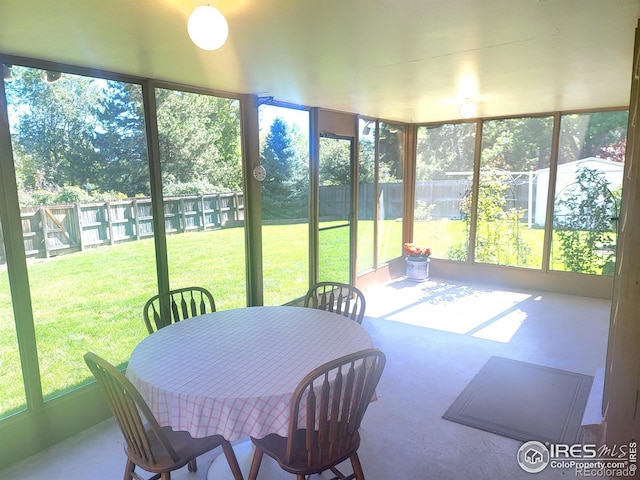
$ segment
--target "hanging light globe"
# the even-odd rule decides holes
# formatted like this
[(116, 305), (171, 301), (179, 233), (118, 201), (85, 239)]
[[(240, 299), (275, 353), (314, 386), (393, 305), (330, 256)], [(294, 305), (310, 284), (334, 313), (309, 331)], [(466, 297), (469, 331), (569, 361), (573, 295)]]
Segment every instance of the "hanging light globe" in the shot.
[(467, 98), (463, 100), (463, 102), (460, 107), (460, 114), (462, 118), (469, 119), (474, 117), (477, 113), (477, 106), (473, 99)]
[(200, 48), (206, 50), (215, 50), (223, 46), (227, 39), (228, 35), (228, 25), (226, 19), (218, 9), (207, 5), (196, 7), (188, 19), (187, 29), (190, 37), (194, 44)]

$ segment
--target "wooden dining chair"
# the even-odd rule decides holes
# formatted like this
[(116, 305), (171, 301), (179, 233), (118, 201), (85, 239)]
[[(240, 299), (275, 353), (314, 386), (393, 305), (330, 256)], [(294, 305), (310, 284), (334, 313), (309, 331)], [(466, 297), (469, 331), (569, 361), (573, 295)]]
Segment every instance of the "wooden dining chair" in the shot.
[[(331, 361), (315, 369), (302, 379), (293, 394), (287, 438), (272, 433), (260, 439), (250, 438), (256, 447), (248, 479), (256, 480), (264, 453), (273, 458), (284, 471), (297, 475), (297, 480), (305, 480), (308, 475), (330, 470), (335, 476), (332, 480), (365, 479), (357, 452), (360, 443), (359, 428), (367, 408), (374, 395), (376, 386), (384, 369), (386, 358), (383, 352), (377, 349), (367, 349)], [(337, 469), (337, 465), (349, 458), (354, 472), (347, 477)]]
[(312, 286), (307, 293), (304, 302), (304, 306), (337, 313), (353, 320), (361, 324), (364, 316), (366, 304), (364, 294), (359, 289), (352, 285), (336, 282), (319, 282)]
[(149, 334), (172, 323), (199, 315), (216, 311), (215, 302), (213, 296), (207, 289), (195, 286), (171, 290), (167, 292), (153, 296), (146, 302), (143, 308), (143, 317)]
[(124, 480), (143, 480), (135, 471), (136, 466), (155, 474), (151, 479), (171, 480), (171, 472), (188, 464), (189, 471), (197, 471), (196, 457), (221, 445), (235, 480), (244, 480), (233, 450), (229, 442), (220, 435), (215, 435), (203, 438), (193, 438), (187, 431), (173, 431), (170, 427), (160, 427), (148, 406), (138, 391), (122, 372), (108, 362), (92, 352), (87, 352), (84, 356), (85, 361), (96, 379), (125, 438), (124, 449), (127, 459)]

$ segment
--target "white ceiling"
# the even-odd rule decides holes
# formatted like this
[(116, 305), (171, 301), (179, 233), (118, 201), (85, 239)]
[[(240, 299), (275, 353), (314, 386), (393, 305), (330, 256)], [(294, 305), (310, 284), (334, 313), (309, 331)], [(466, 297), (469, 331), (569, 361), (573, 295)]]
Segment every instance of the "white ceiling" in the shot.
[(566, 110), (628, 105), (635, 26), (640, 15), (640, 0), (213, 0), (208, 3), (219, 8), (227, 18), (230, 32), (228, 41), (219, 51), (205, 52), (191, 43), (186, 30), (187, 18), (195, 6), (206, 4), (206, 0), (0, 0), (0, 53), (54, 61), (233, 92), (273, 96), (275, 100), (409, 122), (459, 119), (458, 106), (463, 96), (476, 96), (481, 117)]

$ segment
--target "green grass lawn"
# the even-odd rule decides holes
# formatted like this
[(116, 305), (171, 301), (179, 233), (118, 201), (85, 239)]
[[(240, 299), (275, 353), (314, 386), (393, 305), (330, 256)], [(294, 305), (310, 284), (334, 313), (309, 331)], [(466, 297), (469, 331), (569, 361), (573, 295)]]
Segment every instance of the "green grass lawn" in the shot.
[[(466, 248), (468, 240), (468, 233), (464, 221), (443, 219), (434, 221), (414, 222), (414, 242), (422, 245), (431, 246), (434, 258), (451, 258), (450, 253), (451, 248), (458, 246)], [(540, 228), (529, 229), (522, 224), (520, 232), (524, 243), (530, 252), (526, 262), (520, 264), (516, 261), (514, 252), (510, 246), (506, 235), (502, 237), (498, 243), (499, 259), (495, 264), (541, 268), (542, 264), (542, 254), (544, 235), (544, 230)], [(488, 229), (496, 228), (495, 225), (488, 225)], [(482, 226), (477, 230), (482, 234)]]
[(451, 247), (457, 245), (467, 245), (467, 235), (465, 223), (460, 221), (444, 219), (444, 220), (414, 222), (414, 229), (413, 242), (419, 245), (430, 247), (434, 258), (448, 258), (448, 253)]
[[(142, 307), (148, 298), (158, 292), (153, 239), (144, 239), (33, 262), (28, 267), (42, 387), (45, 398), (52, 398), (89, 380), (91, 375), (81, 357), (87, 350), (92, 350), (116, 364), (124, 365), (133, 349), (147, 334), (142, 318)], [(167, 238), (171, 288), (193, 285), (205, 286), (214, 294), (217, 308), (221, 310), (246, 306), (245, 241), (243, 227), (175, 235)], [(278, 305), (303, 296), (308, 287), (308, 225), (303, 225), (263, 226), (265, 304)], [(24, 408), (25, 399), (6, 269), (0, 272), (0, 373), (4, 385), (0, 391), (0, 416)], [(346, 239), (338, 235), (327, 238), (327, 252), (341, 251)], [(340, 262), (327, 262), (324, 273), (329, 278), (342, 272)]]
[[(154, 243), (151, 238), (33, 262), (29, 266), (29, 277), (42, 386), (45, 398), (52, 398), (89, 380), (90, 374), (82, 359), (84, 352), (92, 350), (116, 364), (125, 365), (133, 348), (147, 335), (142, 318), (142, 306), (157, 290)], [(205, 286), (213, 293), (219, 310), (246, 306), (245, 241), (243, 227), (174, 235), (167, 238), (171, 288), (193, 285)], [(308, 286), (308, 224), (263, 226), (263, 258), (264, 304), (279, 305), (303, 296)], [(0, 392), (0, 417), (24, 408), (25, 398), (6, 268), (0, 271), (0, 376), (3, 380)], [(452, 220), (415, 223), (414, 241), (431, 247), (435, 258), (447, 258), (451, 245), (466, 245), (465, 222)], [(320, 279), (348, 280), (348, 228), (321, 231)], [(381, 263), (401, 255), (402, 222), (390, 220), (381, 225), (379, 236)], [(371, 221), (359, 221), (358, 272), (372, 267), (373, 230)], [(532, 267), (540, 268), (544, 230), (523, 228), (521, 234), (531, 249)]]

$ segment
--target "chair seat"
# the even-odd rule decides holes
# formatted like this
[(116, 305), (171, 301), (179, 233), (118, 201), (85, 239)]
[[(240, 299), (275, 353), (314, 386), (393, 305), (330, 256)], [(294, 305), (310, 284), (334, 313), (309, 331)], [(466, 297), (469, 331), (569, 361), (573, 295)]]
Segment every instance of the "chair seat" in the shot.
[(150, 447), (156, 461), (153, 465), (145, 459), (136, 454), (136, 450), (125, 444), (125, 453), (131, 458), (136, 460), (135, 463), (150, 472), (161, 472), (180, 468), (188, 463), (194, 458), (212, 450), (226, 442), (222, 436), (216, 435), (203, 438), (193, 438), (187, 431), (175, 431), (168, 427), (161, 427), (160, 429), (172, 446), (180, 459), (181, 460), (175, 463), (163, 446), (158, 442), (156, 437), (148, 426), (145, 426), (150, 442)]
[[(307, 460), (307, 450), (305, 445), (307, 429), (300, 429), (295, 432), (293, 444), (294, 460), (291, 464), (286, 462), (286, 456), (287, 438), (276, 434), (270, 434), (261, 439), (252, 438), (253, 443), (264, 451), (263, 452), (273, 458), (280, 466), (284, 470), (294, 474), (307, 474), (320, 473), (341, 462), (348, 459), (358, 449), (360, 442), (360, 437), (357, 431), (354, 437), (352, 444), (340, 450), (344, 453), (339, 457), (332, 456), (329, 451), (319, 452), (314, 452), (314, 457), (311, 462), (313, 466), (309, 467)], [(313, 432), (316, 445), (318, 432)]]

